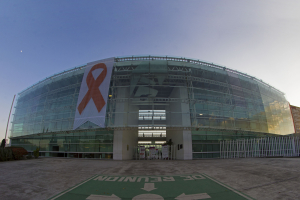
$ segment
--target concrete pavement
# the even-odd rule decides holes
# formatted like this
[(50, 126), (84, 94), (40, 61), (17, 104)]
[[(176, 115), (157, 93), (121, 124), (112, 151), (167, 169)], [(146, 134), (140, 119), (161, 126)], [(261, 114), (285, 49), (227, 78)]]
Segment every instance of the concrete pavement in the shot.
[(0, 199), (17, 199), (21, 200), (34, 199), (47, 199), (82, 182), (96, 174), (102, 174), (123, 176), (136, 175), (150, 175), (154, 176), (167, 175), (197, 174), (204, 173), (213, 178), (255, 199), (300, 199), (300, 158), (260, 158), (238, 159), (225, 159), (178, 161), (145, 160), (137, 161), (133, 160), (127, 161), (100, 160), (84, 159), (51, 158), (41, 158), (37, 159), (23, 160), (18, 161), (0, 162), (1, 175), (0, 176)]

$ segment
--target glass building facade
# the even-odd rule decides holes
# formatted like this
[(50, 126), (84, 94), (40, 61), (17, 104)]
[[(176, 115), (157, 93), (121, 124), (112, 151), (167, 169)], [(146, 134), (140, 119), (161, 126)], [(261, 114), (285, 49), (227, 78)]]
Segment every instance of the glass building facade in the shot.
[[(101, 128), (91, 122), (87, 122), (75, 130), (73, 130), (74, 117), (81, 83), (86, 65), (81, 66), (68, 70), (47, 78), (19, 93), (15, 107), (10, 137), (12, 146), (21, 146), (32, 152), (38, 146), (43, 156), (59, 156), (105, 158), (113, 158), (114, 135), (116, 130), (124, 130), (136, 132), (140, 129), (146, 129), (151, 130), (162, 129), (166, 130), (166, 139), (173, 139), (172, 134), (180, 130), (190, 131), (191, 137), (192, 158), (219, 158), (219, 141), (246, 138), (294, 134), (294, 128), (289, 105), (282, 92), (256, 78), (231, 69), (210, 63), (197, 60), (173, 57), (149, 56), (134, 56), (130, 57), (116, 57), (110, 84), (105, 123), (106, 128)], [(149, 111), (153, 114), (141, 116), (141, 112)]]

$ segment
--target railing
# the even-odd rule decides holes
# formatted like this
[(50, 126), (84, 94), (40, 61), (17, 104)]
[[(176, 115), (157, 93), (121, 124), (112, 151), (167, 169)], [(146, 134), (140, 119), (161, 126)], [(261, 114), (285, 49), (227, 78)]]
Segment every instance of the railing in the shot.
[(139, 115), (139, 120), (153, 120), (151, 119), (156, 120), (166, 120), (166, 115)]
[(260, 157), (276, 157), (280, 156), (285, 157), (291, 157), (300, 156), (300, 137), (265, 137), (267, 138), (244, 139), (239, 140), (221, 141), (220, 144), (220, 158), (239, 158)]
[(160, 134), (154, 133), (140, 133), (139, 132), (138, 137), (166, 137), (166, 134), (164, 133), (165, 134), (161, 133)]

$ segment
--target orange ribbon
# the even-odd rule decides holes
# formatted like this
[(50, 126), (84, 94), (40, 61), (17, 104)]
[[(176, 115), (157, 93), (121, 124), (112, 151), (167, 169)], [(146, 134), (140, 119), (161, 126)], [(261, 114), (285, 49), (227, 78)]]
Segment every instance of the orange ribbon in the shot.
[[(86, 79), (86, 82), (89, 90), (88, 91), (82, 100), (78, 107), (79, 114), (81, 114), (87, 105), (91, 98), (92, 99), (93, 99), (95, 105), (99, 113), (101, 111), (105, 104), (105, 102), (101, 93), (99, 89), (99, 87), (104, 80), (106, 76), (107, 72), (107, 68), (105, 64), (104, 63), (100, 63), (95, 65), (94, 65), (89, 72)], [(103, 70), (99, 76), (95, 80), (92, 73), (94, 70), (102, 68)]]

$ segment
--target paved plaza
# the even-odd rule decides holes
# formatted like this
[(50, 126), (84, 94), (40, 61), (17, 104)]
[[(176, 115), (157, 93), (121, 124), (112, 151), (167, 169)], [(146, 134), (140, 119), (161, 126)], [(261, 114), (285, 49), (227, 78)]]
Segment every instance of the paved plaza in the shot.
[[(155, 199), (251, 199), (300, 199), (300, 158), (266, 158), (197, 160), (185, 161), (165, 161), (157, 160), (125, 161), (78, 159), (56, 158), (40, 158), (36, 159), (4, 162), (0, 162), (1, 175), (0, 178), (0, 195), (1, 199), (16, 199), (20, 200), (35, 199), (39, 200), (44, 199)], [(83, 191), (87, 192), (85, 195)]]

